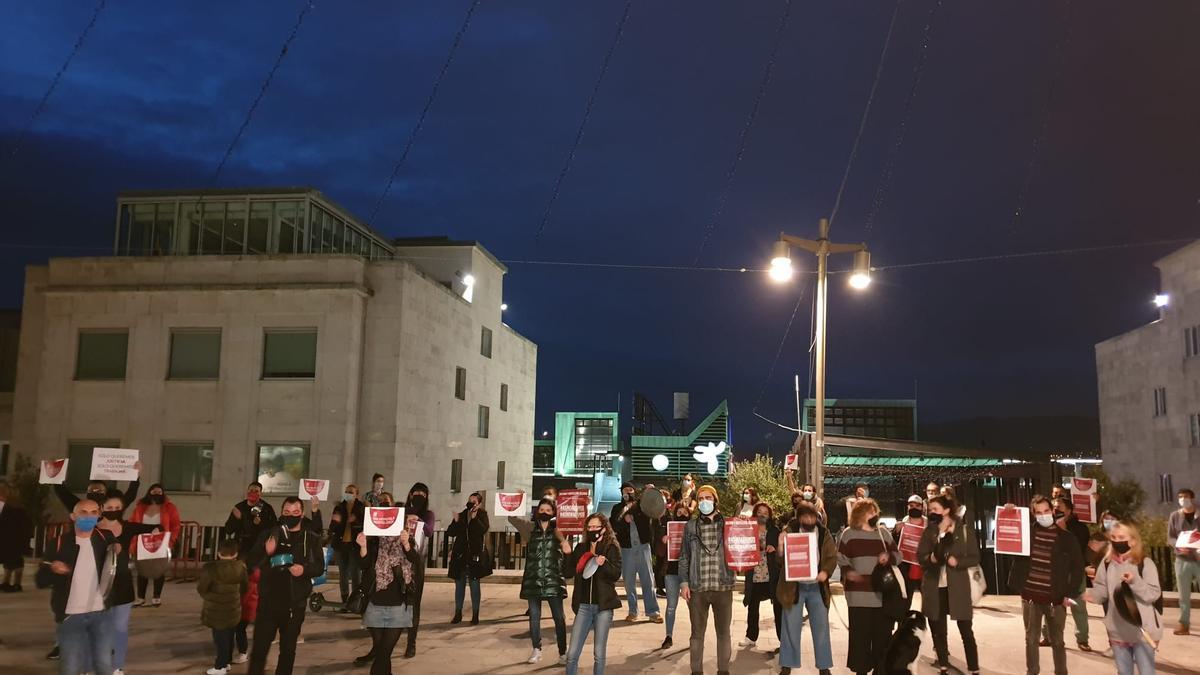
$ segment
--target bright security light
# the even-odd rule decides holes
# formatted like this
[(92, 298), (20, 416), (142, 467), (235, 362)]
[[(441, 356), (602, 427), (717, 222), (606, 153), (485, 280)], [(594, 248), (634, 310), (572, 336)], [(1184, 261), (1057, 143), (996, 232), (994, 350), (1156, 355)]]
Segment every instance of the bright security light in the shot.
[(789, 280), (793, 273), (788, 242), (781, 241), (777, 241), (774, 246), (774, 253), (771, 262), (771, 267), (769, 272), (770, 278), (777, 282), (785, 282)]
[(850, 286), (855, 289), (862, 290), (868, 287), (871, 282), (870, 269), (870, 255), (868, 251), (859, 251), (855, 253), (853, 272), (849, 280)]
[(1156, 307), (1161, 308), (1165, 307), (1169, 304), (1170, 298), (1169, 294), (1157, 294), (1154, 298), (1153, 302)]
[(462, 277), (462, 282), (465, 286), (470, 287), (475, 284), (475, 279), (472, 274), (467, 274)]
[(507, 311), (508, 307), (509, 306), (505, 303), (502, 303), (501, 307), (501, 311)]

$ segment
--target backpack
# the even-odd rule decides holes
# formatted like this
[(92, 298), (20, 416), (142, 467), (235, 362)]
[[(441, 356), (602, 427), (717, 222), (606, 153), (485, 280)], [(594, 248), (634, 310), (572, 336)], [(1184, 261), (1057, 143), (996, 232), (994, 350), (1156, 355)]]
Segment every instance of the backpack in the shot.
[[(1153, 601), (1152, 605), (1156, 613), (1161, 616), (1164, 608), (1163, 597), (1161, 590), (1159, 596)], [(1107, 615), (1109, 608), (1109, 598), (1107, 597), (1102, 599), (1101, 604), (1105, 615)], [(1144, 567), (1146, 560), (1144, 559), (1138, 564), (1138, 572), (1140, 576), (1144, 575)], [(1109, 564), (1109, 560), (1104, 560), (1102, 571), (1106, 575)]]

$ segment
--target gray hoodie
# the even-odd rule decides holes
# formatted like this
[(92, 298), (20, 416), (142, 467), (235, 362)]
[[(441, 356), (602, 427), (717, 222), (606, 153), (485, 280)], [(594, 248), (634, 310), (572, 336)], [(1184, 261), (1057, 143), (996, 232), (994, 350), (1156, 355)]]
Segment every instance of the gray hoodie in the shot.
[(1162, 638), (1161, 617), (1152, 605), (1162, 595), (1156, 566), (1152, 560), (1145, 558), (1139, 574), (1139, 566), (1131, 561), (1122, 562), (1106, 559), (1099, 564), (1091, 592), (1093, 597), (1106, 603), (1105, 625), (1110, 639), (1135, 644), (1142, 640), (1142, 634), (1138, 627), (1126, 621), (1113, 605), (1112, 594), (1121, 586), (1123, 573), (1132, 572), (1134, 579), (1129, 585), (1136, 599), (1140, 612), (1142, 627), (1156, 643)]

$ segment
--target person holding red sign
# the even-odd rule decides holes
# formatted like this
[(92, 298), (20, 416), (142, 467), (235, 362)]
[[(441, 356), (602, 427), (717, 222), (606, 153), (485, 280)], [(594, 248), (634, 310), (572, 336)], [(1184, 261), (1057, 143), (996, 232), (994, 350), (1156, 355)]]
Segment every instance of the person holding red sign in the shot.
[[(893, 536), (897, 543), (901, 558), (900, 569), (905, 578), (908, 582), (907, 587), (914, 588), (920, 586), (922, 578), (922, 568), (917, 559), (917, 548), (927, 524), (925, 516), (925, 501), (919, 496), (914, 494), (907, 499), (907, 516), (898, 522), (893, 530)], [(908, 593), (909, 608), (911, 609), (915, 593)]]
[(1168, 544), (1175, 548), (1175, 559), (1174, 568), (1179, 594), (1180, 619), (1174, 635), (1188, 635), (1190, 631), (1191, 593), (1193, 581), (1200, 578), (1200, 552), (1195, 548), (1184, 548), (1177, 545), (1180, 535), (1185, 532), (1195, 532), (1200, 526), (1200, 518), (1196, 517), (1195, 494), (1190, 488), (1178, 490), (1177, 496), (1180, 509), (1172, 513), (1168, 520)]
[[(1090, 556), (1090, 532), (1087, 526), (1074, 515), (1074, 503), (1069, 494), (1054, 500), (1054, 517), (1057, 525), (1072, 535), (1079, 546), (1082, 564), (1086, 567), (1086, 562)], [(1087, 577), (1085, 573), (1076, 592), (1071, 597), (1073, 603), (1069, 609), (1076, 628), (1075, 635), (1079, 651), (1092, 652), (1089, 641), (1088, 615), (1086, 605), (1082, 600), (1082, 595), (1086, 591)], [(1048, 643), (1048, 627), (1043, 628), (1043, 646)]]
[(585, 537), (562, 562), (563, 577), (574, 578), (574, 590), (572, 596), (572, 607), (575, 614), (566, 665), (566, 675), (577, 675), (579, 659), (589, 631), (593, 631), (594, 675), (604, 675), (608, 634), (612, 624), (614, 610), (622, 606), (614, 585), (621, 575), (621, 550), (608, 519), (597, 513), (588, 517), (585, 523)]
[(980, 553), (970, 524), (959, 517), (958, 506), (951, 497), (938, 496), (928, 501), (928, 525), (922, 535), (918, 549), (918, 558), (924, 573), (921, 585), (922, 612), (928, 619), (933, 638), (939, 672), (943, 675), (949, 673), (948, 617), (956, 621), (961, 635), (969, 672), (973, 675), (978, 675), (980, 670), (977, 644), (973, 632), (973, 607), (971, 585), (968, 570), (980, 562)]
[(136, 536), (159, 531), (158, 526), (124, 521), (123, 513), (126, 507), (122, 493), (113, 489), (101, 507), (101, 519), (97, 525), (98, 529), (109, 532), (120, 546), (116, 561), (116, 572), (107, 604), (110, 608), (113, 620), (113, 672), (122, 675), (128, 648), (129, 622), (134, 600), (134, 586), (129, 564), (132, 552), (136, 549)]
[[(673, 647), (673, 631), (680, 594), (681, 580), (677, 554), (675, 560), (671, 559), (669, 535), (665, 533), (662, 538), (663, 544), (667, 547), (664, 583), (666, 587), (665, 638), (661, 646), (663, 650)], [(691, 515), (687, 502), (678, 501), (673, 504), (673, 517), (667, 522), (689, 522)], [(664, 531), (670, 532), (670, 528), (665, 526)]]
[(847, 666), (853, 672), (863, 674), (873, 670), (880, 673), (887, 672), (884, 662), (892, 630), (892, 621), (883, 610), (882, 590), (875, 587), (872, 574), (878, 565), (896, 565), (900, 560), (890, 532), (879, 526), (879, 508), (874, 499), (859, 496), (851, 509), (848, 527), (841, 534), (838, 549), (838, 562), (841, 570), (849, 618), (849, 638)]
[(772, 509), (768, 503), (759, 500), (754, 507), (754, 518), (759, 524), (758, 548), (760, 552), (760, 560), (753, 570), (746, 573), (743, 604), (748, 608), (746, 636), (738, 645), (744, 648), (755, 648), (759, 635), (759, 612), (762, 601), (770, 601), (774, 612), (776, 637), (780, 639), (780, 607), (775, 597), (775, 590), (779, 576), (780, 566), (775, 554), (779, 536)]
[(731, 654), (732, 593), (736, 580), (733, 572), (726, 563), (725, 521), (717, 507), (718, 493), (714, 487), (705, 484), (697, 491), (699, 518), (689, 521), (685, 529), (678, 569), (681, 580), (681, 596), (688, 601), (691, 622), (690, 663), (692, 673), (702, 673), (705, 639), (710, 607), (712, 612), (717, 640), (717, 662), (719, 675), (728, 673)]
[[(356, 543), (372, 588), (367, 605), (363, 613), (363, 627), (367, 629), (372, 639), (370, 675), (390, 675), (392, 655), (403, 631), (415, 631), (414, 613), (421, 600), (425, 575), (423, 548), (416, 546), (411, 534), (418, 526), (419, 516), (405, 513), (405, 525), (396, 536), (369, 537), (363, 533), (357, 534)], [(412, 652), (406, 651), (405, 658), (412, 658), (415, 654), (415, 646)]]
[(532, 651), (527, 663), (538, 663), (541, 659), (541, 604), (543, 600), (549, 605), (554, 624), (560, 663), (565, 665), (567, 647), (565, 618), (563, 610), (563, 600), (566, 596), (565, 580), (562, 573), (562, 557), (571, 553), (571, 546), (557, 530), (554, 523), (557, 513), (556, 501), (544, 497), (538, 504), (534, 517), (534, 525), (527, 539), (525, 568), (522, 576), (520, 598), (527, 601)]
[[(175, 547), (181, 530), (181, 517), (175, 504), (166, 496), (163, 486), (159, 483), (152, 484), (146, 494), (137, 504), (130, 519), (131, 523), (138, 523), (156, 526), (170, 535), (169, 546)], [(150, 561), (139, 561), (135, 563), (138, 574), (136, 608), (146, 604), (146, 591), (150, 581), (153, 581), (153, 595), (150, 603), (150, 607), (158, 607), (161, 603), (161, 595), (169, 560), (164, 558)]]
[[(816, 533), (819, 555), (818, 572), (815, 582), (786, 581), (786, 575), (780, 575), (776, 588), (776, 597), (781, 610), (776, 624), (781, 624), (779, 662), (781, 675), (789, 675), (792, 669), (801, 667), (801, 642), (806, 610), (811, 631), (815, 663), (820, 675), (830, 675), (833, 664), (828, 613), (830, 600), (829, 579), (837, 568), (837, 550), (833, 536), (820, 522), (820, 515), (810, 503), (802, 503), (797, 508), (794, 516), (785, 527), (784, 533)], [(781, 565), (785, 565), (782, 534), (780, 534), (775, 555)]]

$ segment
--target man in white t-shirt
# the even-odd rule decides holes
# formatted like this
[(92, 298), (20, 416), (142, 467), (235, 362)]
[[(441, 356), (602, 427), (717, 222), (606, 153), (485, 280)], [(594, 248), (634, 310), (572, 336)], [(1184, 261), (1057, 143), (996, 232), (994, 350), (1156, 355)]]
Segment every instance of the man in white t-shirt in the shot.
[(61, 650), (60, 673), (74, 675), (84, 670), (90, 655), (91, 671), (98, 673), (111, 673), (114, 623), (106, 606), (106, 595), (111, 586), (110, 571), (105, 564), (107, 549), (116, 542), (109, 533), (95, 528), (101, 513), (99, 505), (90, 499), (82, 499), (75, 505), (70, 517), (74, 524), (73, 529), (60, 535), (53, 550), (47, 553), (38, 574), (38, 587), (51, 587), (51, 606), (58, 624), (57, 637)]

